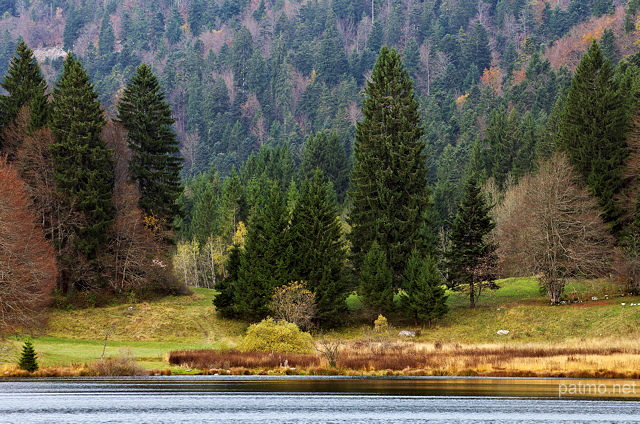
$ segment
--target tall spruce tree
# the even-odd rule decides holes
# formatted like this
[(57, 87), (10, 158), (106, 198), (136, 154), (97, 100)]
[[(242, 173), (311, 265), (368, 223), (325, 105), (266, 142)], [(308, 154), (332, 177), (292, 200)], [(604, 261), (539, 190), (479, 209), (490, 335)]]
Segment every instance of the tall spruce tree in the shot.
[(425, 212), (429, 205), (429, 190), (426, 183), (425, 146), (421, 138), (423, 132), (411, 82), (396, 50), (383, 47), (365, 89), (366, 96), (362, 109), (364, 119), (356, 125), (355, 161), (351, 179), (353, 188), (351, 194), (353, 205), (349, 219), (352, 229), (350, 236), (356, 271), (360, 268), (364, 255), (376, 240), (385, 254), (396, 285), (400, 285), (406, 262), (413, 249), (422, 247), (424, 240), (420, 235), (425, 223)]
[(491, 207), (486, 202), (479, 186), (476, 175), (471, 175), (466, 183), (463, 198), (460, 204), (449, 236), (450, 245), (445, 253), (446, 262), (448, 273), (448, 284), (451, 289), (468, 292), (471, 307), (475, 308), (477, 299), (485, 288), (497, 288), (494, 282), (495, 278), (497, 259), (495, 253), (497, 246), (490, 240), (489, 235), (496, 226), (489, 214)]
[(374, 241), (366, 254), (364, 258), (360, 275), (360, 281), (359, 294), (366, 310), (374, 316), (381, 314), (387, 314), (393, 311), (394, 307), (393, 299), (394, 295), (392, 272), (387, 263), (386, 256), (377, 241)]
[(600, 46), (594, 41), (576, 69), (558, 125), (557, 145), (568, 154), (572, 163), (585, 179), (587, 185), (598, 200), (604, 211), (603, 219), (611, 223), (614, 234), (621, 230), (619, 220), (621, 212), (615, 201), (616, 196), (624, 186), (623, 175), (623, 165), (629, 154), (626, 142), (626, 134), (628, 126), (628, 113), (625, 107), (625, 96), (619, 88), (612, 65), (603, 56)]
[(46, 91), (47, 83), (32, 51), (22, 39), (16, 49), (16, 54), (11, 60), (7, 74), (0, 85), (8, 94), (0, 96), (0, 125), (5, 126), (17, 117), (20, 108), (26, 105), (31, 108), (31, 125), (33, 129), (41, 128), (46, 121), (48, 112)]
[(272, 182), (267, 201), (262, 207), (258, 207), (250, 220), (244, 251), (240, 257), (237, 281), (234, 285), (233, 301), (235, 314), (241, 318), (256, 319), (264, 318), (269, 312), (268, 305), (274, 289), (291, 281), (292, 277), (291, 263), (292, 249), (288, 228), (290, 219), (285, 198), (277, 185)]
[(335, 326), (341, 323), (342, 314), (346, 311), (347, 286), (344, 276), (346, 254), (341, 225), (338, 219), (338, 209), (333, 191), (329, 185), (323, 181), (323, 174), (318, 170), (314, 174), (312, 179), (303, 181), (299, 197), (293, 211), (290, 230), (294, 256), (295, 279), (307, 282), (307, 287), (314, 293), (317, 304), (317, 315), (321, 326)]
[(83, 215), (84, 223), (76, 232), (76, 249), (82, 252), (89, 259), (94, 259), (100, 247), (104, 245), (108, 238), (108, 231), (113, 219), (112, 191), (114, 183), (114, 177), (112, 153), (101, 137), (101, 131), (105, 123), (105, 117), (98, 100), (98, 96), (82, 64), (70, 53), (64, 62), (63, 71), (53, 90), (51, 117), (51, 127), (57, 141), (51, 146), (56, 181), (59, 189), (71, 200), (76, 210)]
[(446, 303), (447, 297), (443, 286), (443, 280), (438, 269), (436, 260), (431, 256), (424, 257), (415, 249), (407, 262), (407, 267), (403, 284), (403, 291), (401, 296), (403, 308), (414, 318), (417, 326), (419, 320), (429, 323), (435, 319), (439, 318), (445, 314), (448, 310)]
[(140, 191), (140, 207), (148, 214), (165, 223), (168, 228), (172, 228), (173, 220), (180, 212), (177, 199), (181, 192), (181, 187), (179, 174), (182, 168), (182, 159), (179, 155), (179, 144), (172, 128), (174, 121), (170, 107), (165, 99), (159, 83), (151, 68), (143, 63), (126, 87), (122, 98), (117, 106), (118, 118), (128, 132), (129, 147), (133, 150), (130, 165), (132, 176)]

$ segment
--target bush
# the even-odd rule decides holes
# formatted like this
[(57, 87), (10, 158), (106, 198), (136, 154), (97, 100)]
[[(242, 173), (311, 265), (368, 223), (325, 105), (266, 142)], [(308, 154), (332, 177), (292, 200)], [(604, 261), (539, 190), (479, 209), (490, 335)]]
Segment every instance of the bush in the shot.
[(128, 356), (118, 356), (116, 357), (104, 358), (99, 361), (89, 365), (89, 374), (97, 376), (144, 376), (149, 375), (149, 372), (136, 363), (134, 359)]
[(247, 333), (240, 346), (241, 351), (289, 352), (294, 353), (310, 353), (313, 349), (313, 338), (309, 333), (303, 332), (294, 324), (284, 321), (276, 321), (271, 318), (267, 318), (259, 323), (249, 326)]

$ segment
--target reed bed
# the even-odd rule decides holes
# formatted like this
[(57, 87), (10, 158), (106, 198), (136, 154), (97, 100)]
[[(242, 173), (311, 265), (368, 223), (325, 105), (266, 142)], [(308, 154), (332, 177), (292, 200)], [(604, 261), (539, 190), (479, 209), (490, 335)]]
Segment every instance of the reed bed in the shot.
[(204, 369), (228, 369), (235, 368), (258, 369), (293, 368), (306, 368), (319, 366), (322, 360), (319, 356), (312, 354), (275, 353), (259, 352), (243, 352), (235, 350), (183, 350), (171, 352), (168, 360), (171, 365), (185, 366), (189, 368)]
[(562, 343), (495, 344), (461, 345), (457, 343), (421, 343), (413, 341), (373, 340), (362, 340), (342, 344), (336, 359), (336, 367), (330, 367), (326, 358), (320, 354), (286, 354), (255, 352), (199, 350), (171, 352), (169, 359), (170, 364), (201, 370), (206, 373), (251, 374), (273, 372), (278, 373), (368, 375), (461, 375), (602, 378), (640, 378), (640, 347), (636, 343), (607, 340), (586, 341), (580, 340)]

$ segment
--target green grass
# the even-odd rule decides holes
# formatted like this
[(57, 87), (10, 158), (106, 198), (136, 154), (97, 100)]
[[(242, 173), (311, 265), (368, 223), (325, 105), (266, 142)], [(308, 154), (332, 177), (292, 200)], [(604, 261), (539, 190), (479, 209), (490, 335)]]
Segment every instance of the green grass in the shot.
[[(49, 328), (45, 334), (32, 338), (42, 366), (56, 366), (89, 363), (101, 358), (106, 336), (105, 356), (130, 355), (148, 369), (169, 367), (164, 358), (172, 350), (224, 348), (235, 347), (245, 332), (248, 323), (218, 318), (211, 302), (216, 291), (196, 288), (192, 296), (170, 297), (156, 301), (107, 307), (52, 312)], [(419, 340), (429, 342), (441, 341), (446, 343), (541, 342), (599, 338), (636, 338), (640, 336), (640, 306), (630, 306), (631, 302), (640, 304), (640, 297), (625, 296), (614, 283), (603, 280), (571, 282), (567, 287), (567, 296), (584, 302), (551, 307), (539, 290), (537, 281), (531, 277), (500, 280), (500, 290), (483, 292), (475, 309), (469, 309), (467, 296), (460, 292), (449, 292), (450, 313), (432, 327), (424, 326)], [(25, 336), (14, 336), (0, 340), (0, 364), (17, 362)], [(334, 338), (355, 339), (368, 337), (370, 325), (355, 324), (330, 334)], [(387, 317), (396, 330), (415, 328), (411, 322), (400, 318)], [(350, 309), (358, 310), (359, 299), (352, 295), (348, 300)], [(507, 336), (497, 335), (497, 330), (510, 330)], [(592, 301), (592, 296), (596, 296), (600, 300)]]

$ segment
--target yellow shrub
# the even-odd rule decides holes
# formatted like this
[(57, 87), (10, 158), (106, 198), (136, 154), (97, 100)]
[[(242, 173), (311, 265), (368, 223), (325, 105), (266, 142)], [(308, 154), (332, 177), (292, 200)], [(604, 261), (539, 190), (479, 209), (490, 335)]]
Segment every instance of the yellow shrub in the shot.
[(267, 318), (259, 323), (250, 325), (244, 338), (239, 347), (241, 351), (255, 351), (278, 352), (303, 353), (310, 353), (313, 349), (313, 339), (310, 334), (302, 331), (294, 324), (283, 321), (276, 321), (271, 318)]

